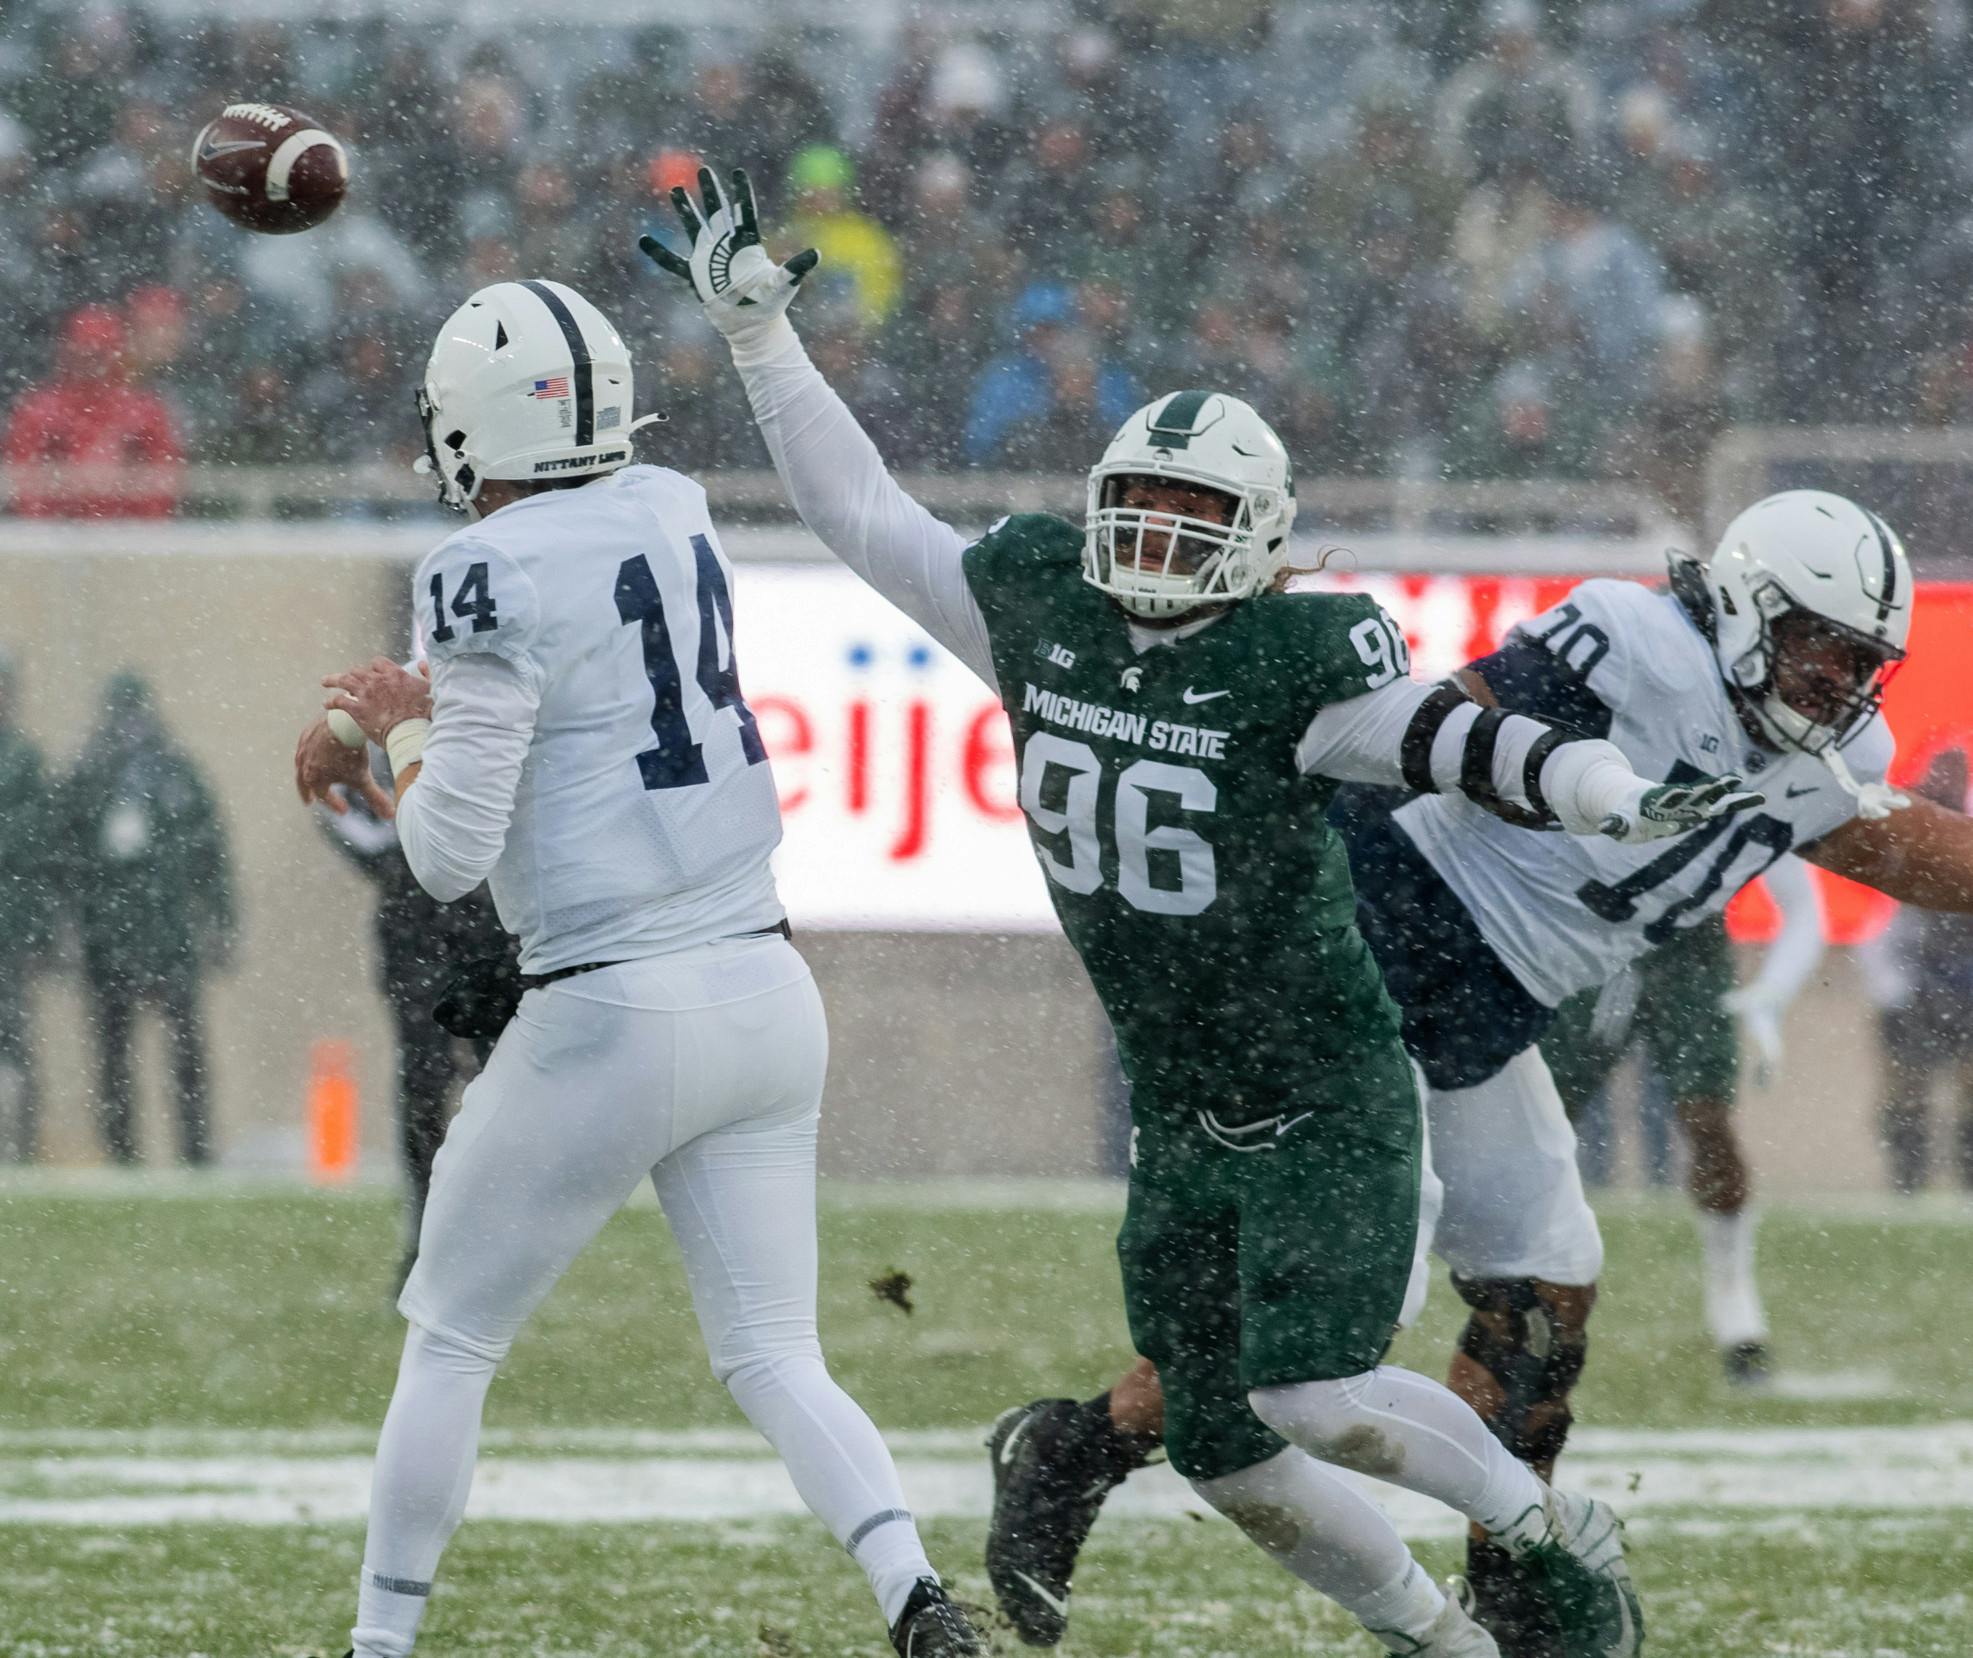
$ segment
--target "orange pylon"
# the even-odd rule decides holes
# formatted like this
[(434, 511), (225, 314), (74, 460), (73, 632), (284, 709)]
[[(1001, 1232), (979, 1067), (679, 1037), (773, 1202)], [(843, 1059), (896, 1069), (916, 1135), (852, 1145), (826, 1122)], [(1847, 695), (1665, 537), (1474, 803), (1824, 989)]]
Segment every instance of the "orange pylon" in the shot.
[(356, 1171), (359, 1135), (358, 1092), (351, 1070), (351, 1048), (346, 1041), (320, 1040), (312, 1043), (305, 1104), (308, 1177), (317, 1185), (348, 1181)]

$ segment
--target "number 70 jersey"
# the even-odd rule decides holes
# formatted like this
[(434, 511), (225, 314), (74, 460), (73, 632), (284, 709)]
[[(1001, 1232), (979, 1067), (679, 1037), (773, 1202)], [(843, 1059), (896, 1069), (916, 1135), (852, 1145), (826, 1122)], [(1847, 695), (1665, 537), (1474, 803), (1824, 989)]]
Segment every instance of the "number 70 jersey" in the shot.
[(505, 660), (532, 683), (540, 702), (505, 843), (489, 882), (503, 925), (520, 936), (527, 971), (654, 954), (774, 925), (783, 917), (768, 859), (781, 838), (778, 805), (766, 754), (737, 677), (730, 575), (697, 483), (665, 468), (633, 466), (577, 489), (531, 495), (458, 532), (427, 556), (414, 579), (415, 613), (434, 668), (440, 724), (460, 718), (469, 737), (472, 707), (447, 708), (447, 665), (480, 652)]
[[(1675, 597), (1627, 580), (1597, 579), (1580, 584), (1561, 604), (1517, 629), (1495, 661), (1522, 661), (1488, 678), (1503, 707), (1563, 724), (1601, 726), (1641, 776), (1675, 782), (1735, 771), (1767, 797), (1763, 806), (1668, 840), (1631, 847), (1601, 836), (1532, 835), (1510, 827), (1455, 795), (1420, 797), (1394, 816), (1472, 916), (1488, 944), (1536, 999), (1550, 1006), (1613, 977), (1624, 965), (1716, 912), (1785, 852), (1809, 846), (1855, 816), (1856, 802), (1821, 761), (1798, 751), (1776, 752), (1750, 737), (1732, 706), (1711, 646)], [(1880, 781), (1889, 767), (1895, 745), (1879, 714), (1842, 751), (1859, 782)]]

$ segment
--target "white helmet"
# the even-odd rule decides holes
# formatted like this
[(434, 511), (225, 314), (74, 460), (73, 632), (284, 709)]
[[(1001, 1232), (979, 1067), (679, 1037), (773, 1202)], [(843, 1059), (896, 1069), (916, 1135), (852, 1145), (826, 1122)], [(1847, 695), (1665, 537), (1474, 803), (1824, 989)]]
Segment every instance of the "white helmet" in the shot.
[[(1880, 705), (1887, 680), (1905, 656), (1912, 611), (1912, 581), (1907, 557), (1897, 537), (1881, 518), (1838, 494), (1798, 489), (1770, 496), (1743, 511), (1726, 529), (1705, 572), (1712, 640), (1725, 681), (1759, 728), (1774, 745), (1828, 757), (1864, 728)], [(1811, 714), (1784, 701), (1776, 686), (1776, 667), (1796, 638), (1840, 641), (1853, 649), (1856, 672), (1850, 685), (1830, 684), (1827, 709)], [(1690, 578), (1674, 566), (1674, 583), (1690, 593)]]
[[(1286, 560), (1289, 533), (1296, 511), (1291, 462), (1278, 436), (1249, 404), (1225, 394), (1191, 389), (1160, 398), (1130, 416), (1089, 475), (1083, 578), (1141, 618), (1166, 621), (1205, 606), (1235, 602), (1266, 590)], [(1155, 479), (1211, 490), (1231, 497), (1232, 510), (1226, 523), (1120, 505), (1128, 479)], [(1163, 558), (1139, 564), (1147, 527), (1166, 541)]]
[(627, 351), (616, 329), (583, 297), (561, 283), (528, 280), (493, 284), (476, 292), (445, 322), (436, 339), (416, 401), (428, 449), (416, 470), (437, 475), (442, 504), (472, 515), (481, 484), (488, 478), (552, 482), (603, 475), (631, 461), (630, 433), (656, 416), (632, 421), (633, 378)]

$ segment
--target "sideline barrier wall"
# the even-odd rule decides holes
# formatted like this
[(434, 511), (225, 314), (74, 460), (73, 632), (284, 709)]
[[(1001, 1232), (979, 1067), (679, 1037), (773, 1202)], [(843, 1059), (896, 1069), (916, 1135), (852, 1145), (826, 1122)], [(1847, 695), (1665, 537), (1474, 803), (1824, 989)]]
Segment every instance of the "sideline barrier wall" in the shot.
[[(1055, 931), (1019, 819), (1005, 725), (979, 682), (840, 569), (810, 560), (788, 564), (789, 531), (732, 531), (742, 681), (776, 766), (789, 828), (779, 870), (792, 918), (829, 1003), (835, 1049), (823, 1152), (829, 1171), (858, 1176), (1094, 1173), (1114, 1139), (1103, 1025), (1078, 967)], [(62, 770), (79, 758), (109, 673), (131, 667), (151, 679), (165, 719), (213, 781), (233, 840), (243, 923), (237, 969), (208, 987), (217, 1144), (230, 1162), (300, 1172), (310, 1048), (324, 1038), (350, 1041), (363, 1105), (363, 1159), (375, 1171), (392, 1168), (389, 1026), (375, 988), (370, 892), (293, 800), (289, 765), (294, 735), (319, 701), (319, 674), (379, 651), (403, 654), (412, 629), (408, 572), (429, 531), (319, 526), (214, 531), (209, 550), (143, 551), (143, 533), (13, 525), (0, 536), (0, 640), (21, 666), (21, 718)], [(1834, 957), (1794, 1018), (1786, 1074), (1744, 1106), (1757, 1165), (1772, 1188), (1873, 1186), (1874, 1033), (1848, 963)], [(1344, 570), (1315, 579), (1374, 591), (1406, 628), (1422, 674), (1447, 672), (1567, 590), (1547, 547), (1540, 575), (1474, 575), (1471, 548), (1455, 573), (1400, 575)], [(1900, 777), (1917, 774), (1935, 749), (1973, 733), (1973, 656), (1955, 648), (1973, 622), (1973, 585), (1923, 588), (1912, 664), (1894, 684), (1890, 707), (1901, 741)], [(93, 1066), (72, 974), (58, 972), (40, 986), (48, 1151), (59, 1161), (95, 1160), (87, 1113)], [(155, 1162), (167, 1148), (155, 1032), (142, 1042), (143, 1142)], [(1845, 939), (1882, 921), (1877, 905), (1838, 895), (1831, 910)], [(1736, 911), (1737, 932), (1761, 930), (1758, 899)]]

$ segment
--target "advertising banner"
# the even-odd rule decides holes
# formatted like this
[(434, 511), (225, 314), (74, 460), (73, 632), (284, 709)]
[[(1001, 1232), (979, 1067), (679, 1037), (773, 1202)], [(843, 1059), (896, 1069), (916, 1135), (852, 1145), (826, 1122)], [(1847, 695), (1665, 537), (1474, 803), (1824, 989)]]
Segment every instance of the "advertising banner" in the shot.
[[(774, 765), (787, 826), (777, 865), (782, 891), (797, 926), (818, 929), (1030, 931), (1054, 926), (1044, 884), (1021, 825), (1008, 728), (991, 691), (906, 618), (839, 566), (743, 563), (736, 568), (743, 683)], [(1492, 649), (1514, 625), (1555, 603), (1578, 578), (1447, 574), (1406, 576), (1342, 570), (1304, 578), (1310, 586), (1371, 591), (1405, 630), (1419, 675), (1435, 678)], [(1898, 739), (1897, 782), (1920, 776), (1938, 750), (1973, 739), (1973, 584), (1921, 584), (1910, 661), (1892, 684), (1886, 710)], [(1875, 894), (1818, 871), (1833, 940), (1851, 943), (1880, 929), (1892, 906)], [(1772, 926), (1772, 908), (1756, 886), (1729, 913), (1737, 937), (1762, 938)]]

